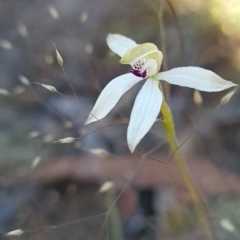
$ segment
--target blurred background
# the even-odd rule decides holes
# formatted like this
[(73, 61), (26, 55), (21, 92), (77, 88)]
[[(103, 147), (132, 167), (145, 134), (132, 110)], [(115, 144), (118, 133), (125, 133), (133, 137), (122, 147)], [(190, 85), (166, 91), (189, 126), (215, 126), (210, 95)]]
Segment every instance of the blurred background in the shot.
[[(213, 71), (227, 79), (239, 84), (240, 68), (240, 2), (236, 0), (178, 0), (145, 0), (31, 0), (0, 0), (0, 220), (0, 231), (1, 239), (37, 240), (72, 239), (118, 239), (123, 240), (153, 239), (196, 240), (205, 238), (204, 231), (193, 210), (193, 203), (180, 177), (165, 141), (164, 130), (160, 121), (156, 122), (152, 129), (141, 142), (134, 154), (130, 154), (126, 142), (126, 130), (133, 102), (141, 84), (134, 87), (122, 98), (112, 112), (102, 121), (84, 126), (85, 121), (103, 87), (114, 77), (129, 71), (129, 67), (118, 64), (120, 59), (107, 48), (106, 39), (107, 33), (119, 33), (134, 39), (139, 43), (154, 42), (165, 54), (165, 69), (180, 66), (199, 66)], [(237, 88), (232, 97), (226, 104), (221, 104), (221, 100), (231, 90), (218, 93), (197, 93), (190, 89), (171, 86), (169, 102), (174, 116), (179, 142), (190, 173), (205, 201), (217, 240), (240, 240), (240, 94)], [(57, 62), (55, 45), (63, 60), (63, 69)], [(51, 92), (50, 86), (54, 86), (58, 90)], [(76, 100), (71, 83), (76, 93), (78, 102)], [(65, 139), (63, 144), (59, 139)]]

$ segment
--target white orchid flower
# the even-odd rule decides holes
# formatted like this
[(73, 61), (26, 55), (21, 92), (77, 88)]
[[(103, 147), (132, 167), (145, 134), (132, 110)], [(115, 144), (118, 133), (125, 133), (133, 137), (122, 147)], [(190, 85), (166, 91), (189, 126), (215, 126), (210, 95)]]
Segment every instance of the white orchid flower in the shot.
[(127, 141), (130, 151), (133, 152), (137, 145), (150, 129), (154, 123), (160, 111), (161, 106), (164, 99), (160, 85), (160, 79), (171, 84), (192, 88), (202, 91), (211, 92), (221, 91), (237, 85), (230, 81), (226, 81), (211, 71), (198, 67), (180, 67), (164, 72), (159, 72), (162, 62), (163, 55), (154, 44), (150, 43), (138, 44), (134, 41), (124, 36), (117, 34), (109, 34), (107, 37), (107, 43), (110, 49), (121, 57), (120, 63), (125, 64), (131, 64), (131, 69), (129, 73), (119, 76), (113, 79), (103, 90), (97, 100), (85, 124), (87, 124), (104, 118), (112, 109), (117, 103), (124, 93), (140, 81), (146, 80), (143, 86), (137, 96), (133, 107), (127, 132)]

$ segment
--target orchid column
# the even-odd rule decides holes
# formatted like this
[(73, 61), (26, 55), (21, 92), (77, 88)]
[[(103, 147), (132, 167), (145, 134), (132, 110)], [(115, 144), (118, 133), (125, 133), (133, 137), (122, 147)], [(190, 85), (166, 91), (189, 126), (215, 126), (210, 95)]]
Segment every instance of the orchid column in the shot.
[(196, 210), (204, 226), (209, 240), (215, 239), (212, 233), (210, 224), (204, 204), (196, 188), (192, 182), (178, 148), (171, 111), (164, 99), (161, 89), (161, 80), (165, 81), (171, 84), (192, 88), (202, 91), (213, 92), (220, 91), (237, 85), (230, 81), (226, 81), (211, 71), (197, 67), (183, 67), (175, 68), (171, 70), (159, 73), (161, 66), (163, 57), (162, 53), (154, 44), (150, 43), (137, 44), (136, 42), (128, 38), (118, 34), (110, 34), (107, 38), (107, 42), (110, 49), (121, 57), (120, 63), (125, 64), (129, 64), (131, 67), (130, 73), (119, 76), (112, 80), (102, 91), (85, 124), (102, 119), (108, 114), (125, 92), (139, 82), (146, 81), (137, 96), (133, 107), (127, 132), (127, 141), (130, 151), (133, 152), (138, 144), (150, 129), (159, 115), (161, 109), (164, 120), (164, 126), (170, 147), (175, 155), (175, 159), (183, 180), (191, 195), (194, 201)]

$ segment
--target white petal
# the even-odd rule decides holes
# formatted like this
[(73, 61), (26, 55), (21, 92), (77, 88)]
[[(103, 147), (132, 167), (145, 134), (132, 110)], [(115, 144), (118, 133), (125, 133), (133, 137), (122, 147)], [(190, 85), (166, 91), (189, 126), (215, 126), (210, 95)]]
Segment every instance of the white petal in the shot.
[(85, 124), (87, 124), (101, 119), (105, 117), (111, 110), (116, 104), (123, 94), (127, 91), (134, 85), (144, 79), (131, 74), (133, 73), (128, 73), (123, 75), (122, 75), (114, 79), (110, 82), (108, 84), (103, 90), (98, 98), (96, 103), (87, 120)]
[(229, 81), (225, 80), (213, 72), (199, 67), (179, 67), (168, 71), (159, 73), (156, 77), (157, 79), (166, 81), (167, 82), (171, 84), (173, 84), (185, 87), (193, 88), (201, 91), (212, 92), (221, 91), (225, 89), (227, 89), (237, 85)]
[(133, 109), (131, 114), (130, 121), (127, 134), (127, 140), (130, 151), (133, 152), (135, 148), (140, 141), (147, 133), (154, 123), (160, 111), (161, 104), (163, 99), (162, 94), (158, 86), (158, 81), (154, 79), (149, 78), (143, 86), (136, 98)]
[(107, 43), (110, 49), (115, 53), (121, 57), (123, 56), (126, 51), (133, 47), (137, 45), (136, 42), (131, 39), (119, 34), (109, 34), (107, 37)]

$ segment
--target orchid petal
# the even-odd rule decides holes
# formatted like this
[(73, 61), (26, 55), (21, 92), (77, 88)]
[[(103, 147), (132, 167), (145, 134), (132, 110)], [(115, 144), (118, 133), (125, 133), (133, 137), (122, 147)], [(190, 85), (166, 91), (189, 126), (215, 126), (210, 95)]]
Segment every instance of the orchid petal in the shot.
[(131, 48), (137, 45), (136, 42), (131, 39), (119, 34), (109, 34), (107, 37), (107, 43), (110, 49), (115, 53), (121, 57), (125, 54), (125, 52)]
[(235, 84), (230, 81), (225, 80), (213, 72), (199, 67), (179, 67), (168, 71), (159, 73), (156, 77), (159, 80), (163, 80), (171, 84), (173, 84), (185, 87), (193, 88), (202, 91), (210, 92), (214, 92), (221, 91), (237, 85)]
[(101, 119), (105, 117), (112, 109), (117, 103), (123, 94), (127, 91), (134, 85), (140, 81), (144, 79), (129, 73), (126, 74), (122, 75), (114, 79), (110, 82), (107, 85), (103, 90), (97, 100), (85, 124), (91, 123)]
[(143, 86), (136, 98), (133, 109), (131, 114), (130, 121), (127, 133), (127, 140), (130, 151), (133, 152), (137, 145), (140, 141), (147, 133), (154, 123), (160, 111), (161, 106), (163, 98), (160, 90), (158, 86), (158, 81), (150, 77)]

